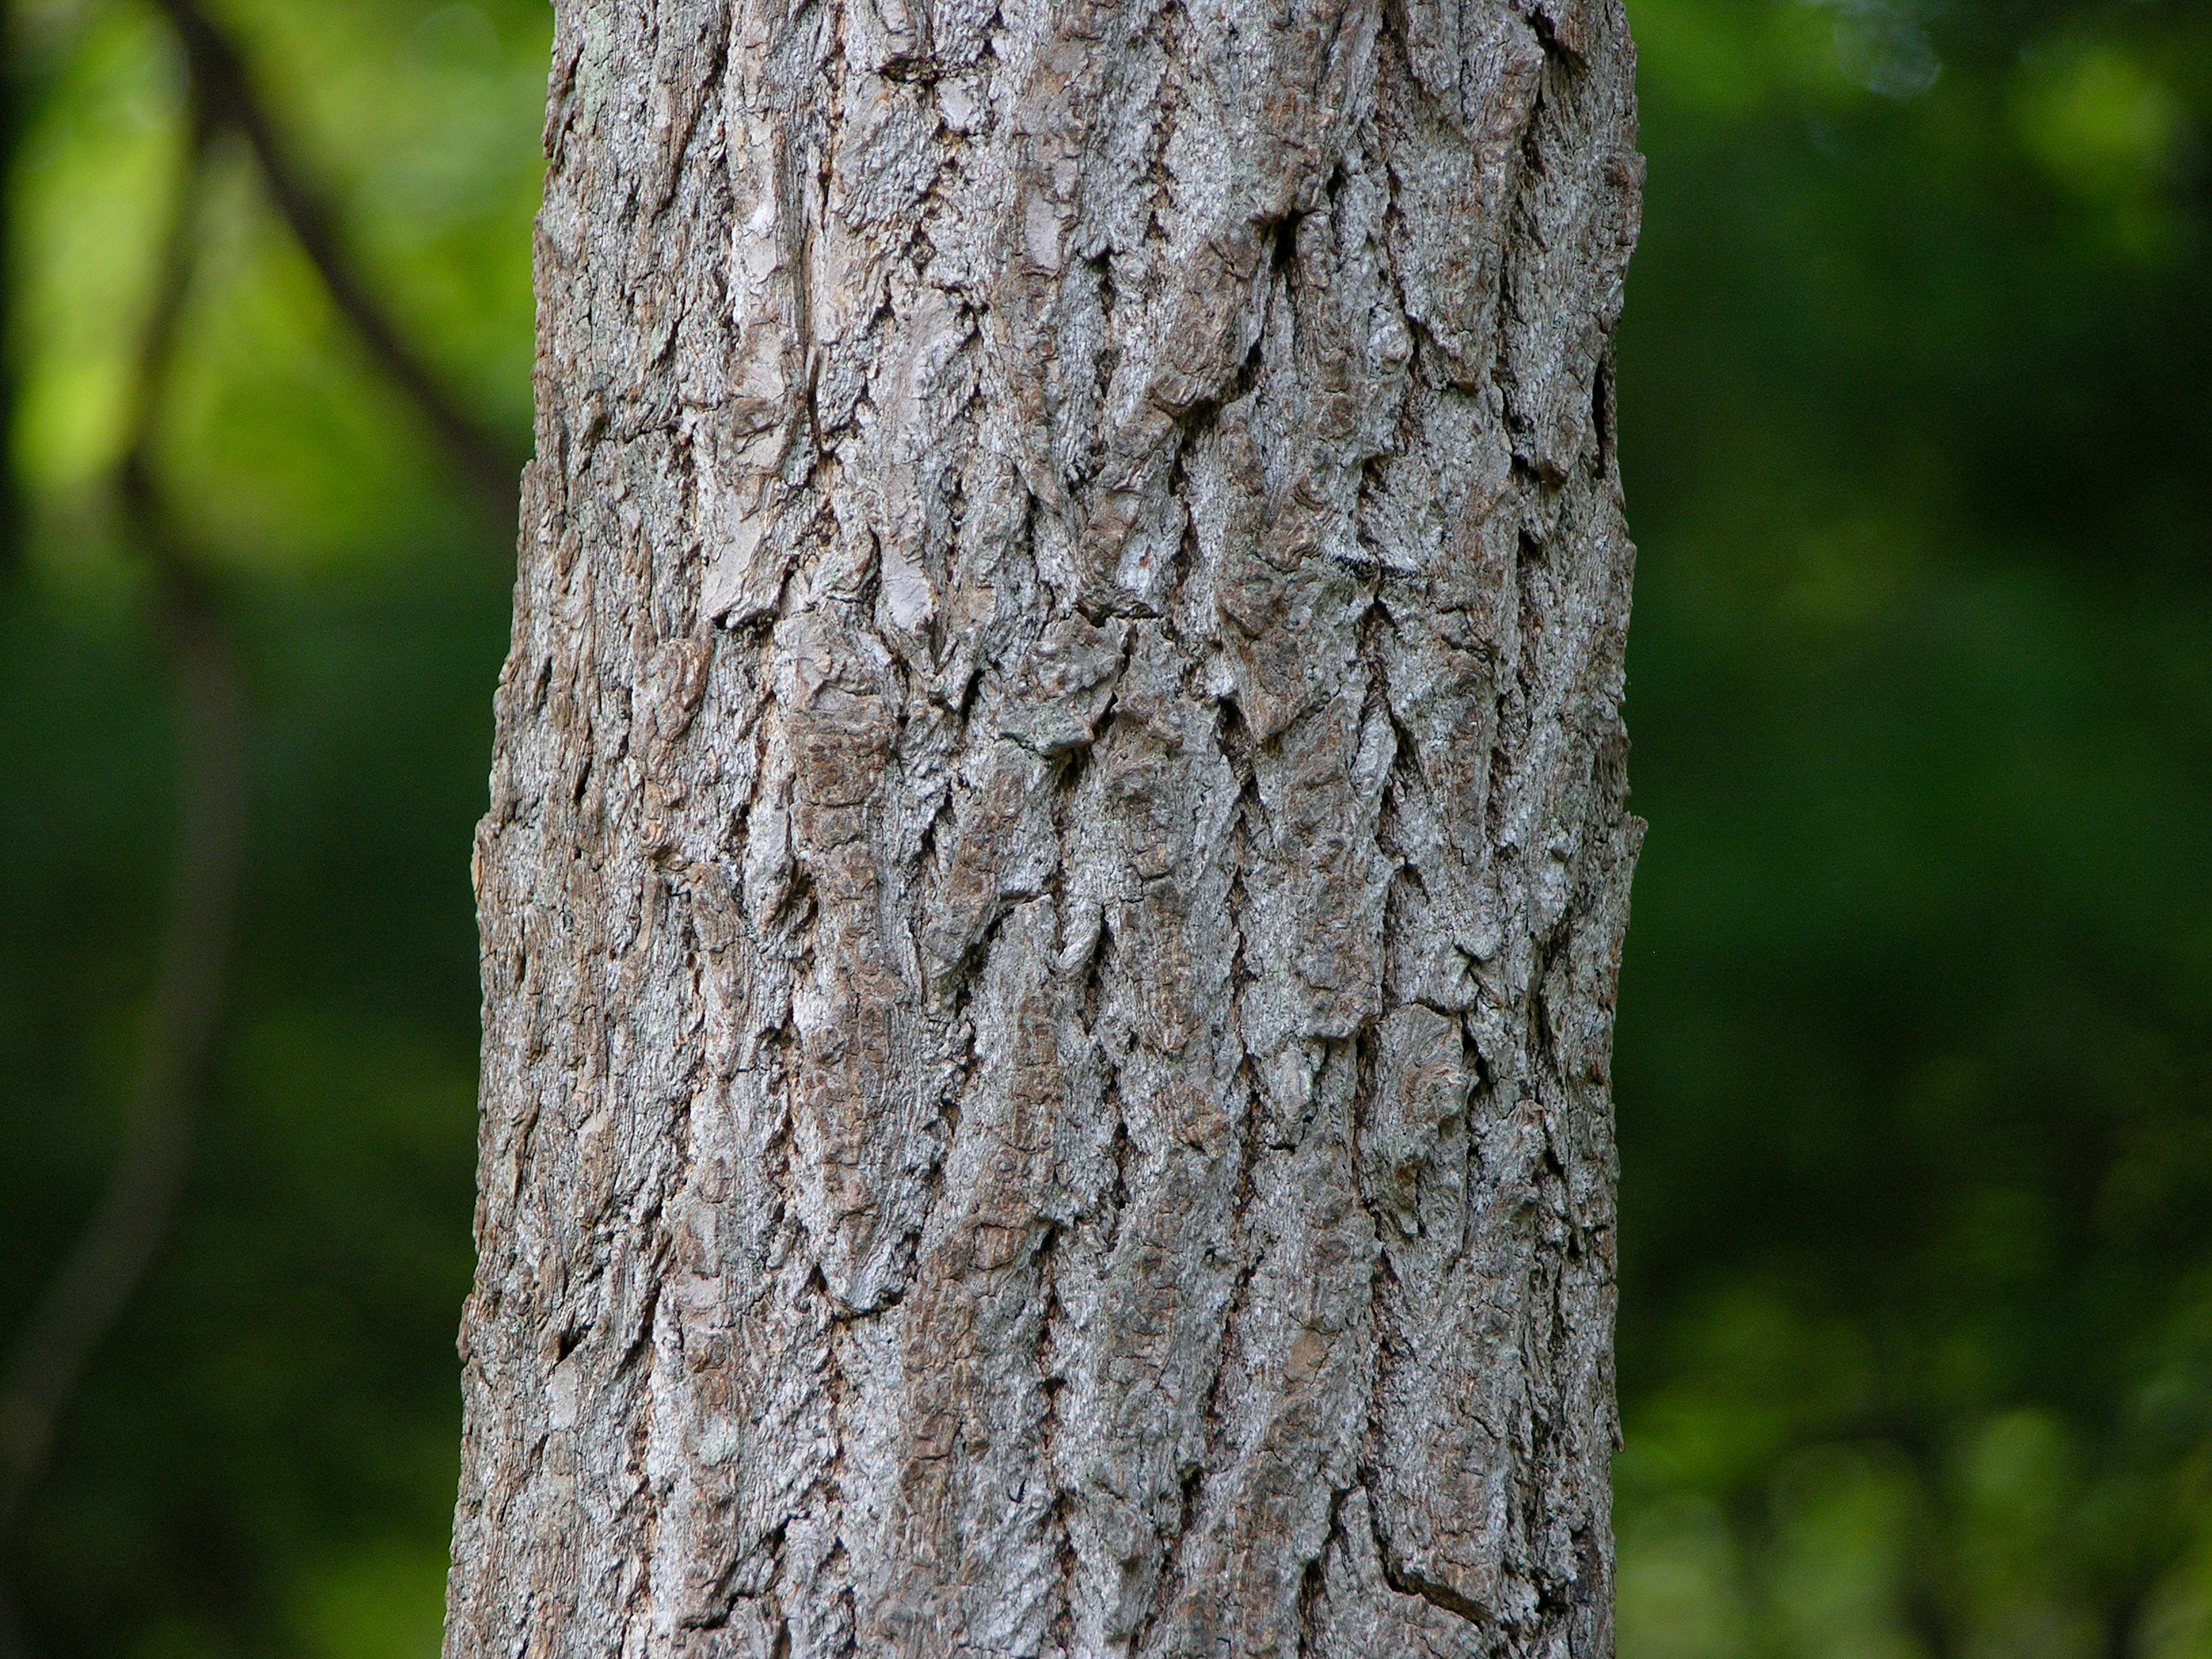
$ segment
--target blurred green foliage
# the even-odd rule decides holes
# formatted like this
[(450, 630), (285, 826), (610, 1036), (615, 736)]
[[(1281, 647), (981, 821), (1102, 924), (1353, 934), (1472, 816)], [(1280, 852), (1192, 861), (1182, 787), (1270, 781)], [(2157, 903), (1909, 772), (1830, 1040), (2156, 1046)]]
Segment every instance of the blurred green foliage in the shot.
[(1642, 552), (1630, 660), (1636, 804), (1651, 823), (1624, 977), (1617, 1066), (1624, 1167), (1622, 1379), (1627, 1444), (1618, 1463), (1624, 1656), (2191, 1656), (2212, 1654), (2212, 187), (2203, 149), (2212, 104), (2212, 14), (2152, 0), (2039, 0), (1917, 11), (1872, 0), (1635, 0), (1650, 188), (1621, 343), (1622, 463)]
[[(1620, 1629), (1623, 1659), (2212, 1656), (2212, 14), (2169, 0), (1631, 0), (1642, 49), (1649, 198), (1621, 341), (1621, 456), (1643, 553), (1631, 660), (1637, 806), (1651, 822), (1624, 979), (1617, 1073), (1624, 1162)], [(230, 139), (192, 222), (197, 262), (155, 453), (165, 496), (245, 642), (254, 705), (252, 843), (242, 933), (185, 1205), (157, 1267), (72, 1401), (56, 1459), (0, 1559), (27, 1649), (90, 1659), (421, 1659), (434, 1650), (459, 1432), (452, 1333), (468, 1276), (477, 998), (467, 864), (507, 626), (511, 546), (362, 353)], [(96, 1197), (113, 1156), (176, 836), (176, 754), (153, 586), (113, 499), (137, 357), (185, 155), (183, 58), (155, 11), (131, 0), (14, 0), (4, 71), (6, 491), (0, 493), (0, 1330), (20, 1318)], [(462, 404), (521, 445), (528, 432), (529, 220), (550, 18), (539, 0), (233, 0), (219, 10), (368, 282)]]

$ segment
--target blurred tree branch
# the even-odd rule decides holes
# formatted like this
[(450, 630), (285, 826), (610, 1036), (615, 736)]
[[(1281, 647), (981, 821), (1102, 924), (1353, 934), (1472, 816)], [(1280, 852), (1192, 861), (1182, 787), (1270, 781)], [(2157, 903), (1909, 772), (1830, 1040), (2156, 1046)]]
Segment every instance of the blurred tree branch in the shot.
[[(245, 822), (246, 697), (237, 649), (216, 592), (179, 542), (156, 483), (154, 462), (160, 407), (193, 272), (199, 211), (211, 141), (221, 128), (236, 126), (253, 154), (276, 206), (376, 364), (415, 404), (474, 493), (500, 520), (512, 519), (522, 456), (453, 398), (401, 334), (344, 255), (330, 210), (305, 181), (258, 97), (241, 56), (192, 0), (157, 0), (182, 42), (189, 68), (191, 141), (139, 365), (130, 446), (116, 475), (117, 494), (129, 536), (154, 567), (155, 618), (169, 656), (179, 730), (181, 824), (170, 915), (160, 948), (123, 1148), (101, 1200), (16, 1340), (0, 1379), (0, 1536), (12, 1526), (48, 1462), (60, 1417), (85, 1365), (141, 1284), (166, 1234), (190, 1165), (196, 1089), (216, 1035), (230, 955)], [(10, 1609), (0, 1602), (0, 1659), (22, 1651), (22, 1636)]]
[[(195, 263), (195, 241), (210, 145), (219, 129), (235, 125), (253, 153), (276, 206), (378, 367), (416, 405), (475, 494), (500, 520), (512, 519), (522, 456), (453, 398), (401, 334), (345, 256), (329, 208), (306, 182), (258, 98), (240, 54), (192, 0), (157, 0), (183, 45), (190, 73), (191, 142), (139, 366), (131, 444), (117, 473), (117, 493), (130, 537), (154, 566), (155, 617), (170, 658), (179, 737), (181, 826), (170, 917), (161, 941), (124, 1146), (103, 1198), (18, 1338), (0, 1379), (0, 1536), (12, 1526), (48, 1462), (58, 1419), (86, 1364), (142, 1281), (168, 1227), (189, 1167), (197, 1083), (214, 1040), (229, 959), (245, 818), (246, 704), (237, 650), (216, 593), (179, 541), (154, 476), (159, 411)], [(21, 1650), (21, 1637), (9, 1610), (0, 1604), (0, 1657)]]
[(402, 335), (349, 259), (337, 232), (335, 216), (303, 176), (256, 91), (246, 63), (236, 48), (193, 0), (156, 0), (182, 43), (197, 90), (214, 119), (234, 124), (245, 136), (279, 212), (319, 274), (328, 293), (387, 378), (412, 400), (470, 486), (505, 526), (516, 512), (520, 471), (526, 457), (456, 400)]
[[(246, 812), (246, 696), (236, 647), (216, 595), (177, 539), (155, 481), (153, 459), (161, 398), (191, 280), (214, 112), (195, 92), (191, 109), (191, 137), (138, 368), (131, 444), (115, 479), (128, 535), (153, 565), (155, 621), (169, 655), (179, 742), (180, 830), (169, 917), (161, 942), (122, 1149), (105, 1194), (15, 1341), (0, 1388), (0, 1535), (12, 1525), (47, 1464), (59, 1418), (86, 1364), (142, 1282), (167, 1231), (190, 1164), (196, 1090), (216, 1030), (228, 964)], [(0, 1640), (21, 1650), (12, 1620), (0, 1620)]]

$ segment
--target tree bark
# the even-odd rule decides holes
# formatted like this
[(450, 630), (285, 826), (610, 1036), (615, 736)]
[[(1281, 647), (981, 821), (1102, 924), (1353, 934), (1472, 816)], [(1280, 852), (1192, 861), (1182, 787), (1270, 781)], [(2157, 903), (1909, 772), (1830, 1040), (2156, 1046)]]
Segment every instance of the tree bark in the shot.
[(463, 1329), (467, 1419), (447, 1656), (1609, 1655), (1614, 1164), (1607, 1079), (1612, 1000), (1639, 823), (1626, 814), (1621, 655), (1632, 570), (1611, 439), (1610, 336), (1638, 213), (1632, 54), (1619, 0), (564, 0), (558, 9), (538, 252), (538, 458), (526, 471), (514, 648), (501, 679), (492, 803), (476, 843), (485, 998), (478, 1276)]

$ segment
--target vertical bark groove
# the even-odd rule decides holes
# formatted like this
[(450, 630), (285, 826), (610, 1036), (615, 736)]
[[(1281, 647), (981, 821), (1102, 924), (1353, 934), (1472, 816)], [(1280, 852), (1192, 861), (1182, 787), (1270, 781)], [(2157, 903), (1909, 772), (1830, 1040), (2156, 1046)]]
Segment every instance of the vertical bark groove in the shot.
[(447, 1656), (1128, 1655), (1608, 1654), (1613, 1157), (1607, 1072), (1613, 983), (1639, 824), (1626, 812), (1620, 658), (1632, 565), (1611, 443), (1610, 337), (1637, 214), (1632, 55), (1617, 0), (660, 0), (635, 9), (563, 0), (557, 15), (539, 242), (538, 419), (490, 796), (476, 847), (486, 1007), (478, 1275), (461, 1339), (468, 1409)]

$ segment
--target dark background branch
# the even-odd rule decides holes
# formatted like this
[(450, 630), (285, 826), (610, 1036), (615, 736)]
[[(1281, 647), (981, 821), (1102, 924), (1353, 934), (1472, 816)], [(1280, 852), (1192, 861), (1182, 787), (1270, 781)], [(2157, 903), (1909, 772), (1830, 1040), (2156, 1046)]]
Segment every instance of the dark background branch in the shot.
[[(378, 368), (411, 400), (475, 495), (498, 520), (512, 520), (522, 455), (456, 400), (401, 334), (344, 254), (331, 210), (307, 184), (259, 99), (241, 55), (192, 0), (159, 0), (183, 46), (190, 71), (191, 141), (139, 368), (131, 442), (117, 476), (117, 492), (130, 538), (154, 565), (155, 617), (169, 657), (178, 726), (182, 819), (170, 916), (161, 946), (123, 1150), (102, 1200), (16, 1340), (0, 1384), (0, 1536), (11, 1527), (50, 1458), (58, 1424), (85, 1365), (143, 1279), (166, 1234), (190, 1164), (197, 1086), (215, 1036), (230, 954), (245, 817), (246, 702), (238, 653), (217, 593), (179, 542), (156, 483), (152, 457), (161, 402), (193, 270), (198, 210), (212, 134), (234, 125), (246, 137), (279, 211)], [(0, 1652), (19, 1650), (12, 1616), (0, 1605)]]
[(242, 674), (229, 628), (211, 587), (177, 543), (154, 480), (152, 457), (161, 401), (194, 266), (198, 213), (212, 125), (210, 109), (195, 98), (191, 143), (139, 368), (131, 441), (116, 481), (129, 537), (153, 564), (155, 619), (169, 658), (178, 730), (181, 823), (169, 916), (160, 948), (121, 1152), (104, 1195), (15, 1341), (0, 1390), (0, 1535), (12, 1525), (47, 1465), (60, 1417), (87, 1363), (142, 1283), (167, 1231), (189, 1167), (198, 1086), (216, 1030), (230, 952), (245, 816), (246, 713)]
[(526, 456), (462, 405), (405, 340), (345, 253), (332, 211), (307, 180), (260, 99), (241, 53), (192, 0), (158, 0), (180, 39), (196, 84), (211, 114), (239, 126), (252, 150), (275, 204), (315, 268), (333, 301), (362, 340), (381, 372), (412, 401), (469, 486), (504, 526), (516, 512), (519, 473)]

